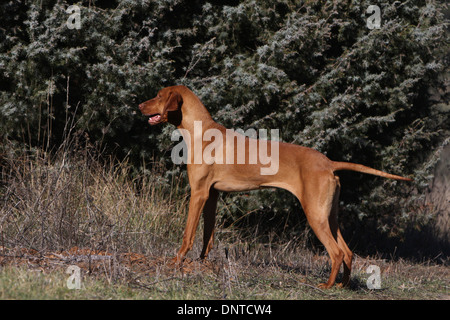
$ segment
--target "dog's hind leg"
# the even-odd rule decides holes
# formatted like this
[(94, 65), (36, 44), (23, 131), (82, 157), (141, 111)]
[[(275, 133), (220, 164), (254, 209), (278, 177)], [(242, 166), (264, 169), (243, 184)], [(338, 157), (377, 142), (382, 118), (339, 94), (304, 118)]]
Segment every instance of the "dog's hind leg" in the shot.
[(344, 253), (344, 270), (342, 283), (338, 286), (344, 287), (348, 286), (350, 282), (350, 278), (352, 263), (353, 254), (347, 245), (343, 238), (340, 230), (338, 224), (339, 199), (340, 191), (340, 186), (339, 177), (335, 176), (336, 181), (337, 183), (333, 201), (330, 217), (330, 224), (336, 225), (337, 231), (337, 242), (339, 247)]
[(339, 181), (332, 175), (317, 175), (316, 179), (309, 180), (309, 184), (305, 186), (305, 194), (301, 195), (300, 199), (308, 221), (311, 227), (318, 238), (325, 247), (331, 259), (331, 273), (327, 282), (320, 285), (323, 288), (329, 288), (334, 285), (338, 273), (345, 256), (344, 251), (338, 243), (338, 230), (337, 218), (334, 211), (335, 196), (339, 191)]

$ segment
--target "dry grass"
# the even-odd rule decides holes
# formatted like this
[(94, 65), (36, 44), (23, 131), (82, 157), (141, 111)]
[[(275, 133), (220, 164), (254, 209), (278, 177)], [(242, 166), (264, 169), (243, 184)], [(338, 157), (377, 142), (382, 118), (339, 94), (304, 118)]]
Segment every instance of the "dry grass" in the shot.
[(132, 167), (126, 161), (118, 162), (111, 159), (102, 159), (98, 152), (90, 145), (80, 147), (79, 139), (72, 139), (53, 154), (39, 150), (11, 151), (4, 157), (1, 175), (0, 244), (5, 247), (22, 247), (31, 248), (39, 251), (68, 249), (75, 246), (92, 248), (97, 250), (136, 251), (153, 254), (157, 248), (155, 238), (162, 237), (166, 240), (174, 242), (183, 223), (186, 198), (180, 191), (180, 182), (174, 180), (169, 187), (156, 167), (132, 178)]
[[(326, 252), (319, 250), (312, 252), (307, 245), (307, 231), (298, 237), (281, 243), (266, 235), (264, 239), (248, 236), (244, 238), (232, 227), (218, 227), (215, 247), (210, 256), (210, 262), (204, 264), (194, 261), (185, 264), (182, 270), (171, 268), (167, 263), (179, 247), (185, 222), (188, 198), (180, 177), (167, 182), (157, 163), (137, 174), (127, 162), (104, 157), (88, 142), (75, 138), (66, 140), (59, 149), (51, 153), (40, 150), (20, 150), (10, 147), (1, 161), (0, 202), (0, 298), (91, 298), (224, 299), (408, 299), (413, 298), (436, 299), (448, 298), (449, 267), (374, 259), (356, 257), (351, 290), (322, 291), (315, 286), (327, 280), (330, 269)], [(75, 292), (66, 289), (64, 269), (75, 263), (83, 269), (85, 291)], [(383, 291), (367, 291), (365, 269), (369, 263), (378, 265), (382, 268)], [(198, 236), (189, 258), (199, 256), (202, 238)]]

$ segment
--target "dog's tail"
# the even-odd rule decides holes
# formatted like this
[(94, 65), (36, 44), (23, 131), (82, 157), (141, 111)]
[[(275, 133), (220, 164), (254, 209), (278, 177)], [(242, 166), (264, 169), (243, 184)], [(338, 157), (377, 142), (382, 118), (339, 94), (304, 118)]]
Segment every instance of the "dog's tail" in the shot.
[(378, 170), (362, 165), (353, 163), (345, 162), (334, 162), (333, 160), (332, 164), (334, 173), (336, 171), (344, 170), (355, 171), (373, 175), (380, 176), (385, 178), (399, 180), (408, 181), (412, 181), (412, 179), (399, 176), (391, 174)]

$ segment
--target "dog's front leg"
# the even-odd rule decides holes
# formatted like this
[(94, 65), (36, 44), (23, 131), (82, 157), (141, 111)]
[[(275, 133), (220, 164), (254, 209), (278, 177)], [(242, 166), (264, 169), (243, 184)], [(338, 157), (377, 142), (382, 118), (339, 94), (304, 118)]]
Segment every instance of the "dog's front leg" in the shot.
[(189, 204), (189, 209), (188, 216), (184, 233), (182, 244), (180, 250), (179, 250), (175, 259), (178, 264), (182, 262), (184, 258), (188, 251), (192, 248), (201, 213), (205, 204), (208, 199), (209, 194), (208, 190), (206, 191), (193, 191), (191, 188), (191, 196)]
[(215, 224), (215, 219), (217, 203), (219, 192), (213, 188), (211, 188), (209, 193), (209, 197), (206, 203), (203, 211), (204, 219), (204, 230), (203, 243), (203, 247), (202, 251), (200, 255), (200, 259), (204, 260), (208, 255), (213, 245), (214, 234)]

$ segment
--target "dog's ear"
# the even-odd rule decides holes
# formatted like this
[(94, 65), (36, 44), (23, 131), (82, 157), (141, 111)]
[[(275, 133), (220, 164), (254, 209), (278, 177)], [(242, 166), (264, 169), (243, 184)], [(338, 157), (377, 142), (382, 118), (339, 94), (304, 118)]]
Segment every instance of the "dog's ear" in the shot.
[(180, 107), (183, 102), (181, 95), (177, 92), (173, 91), (169, 94), (169, 98), (168, 98), (164, 107), (164, 113), (168, 112), (169, 111), (176, 111)]

